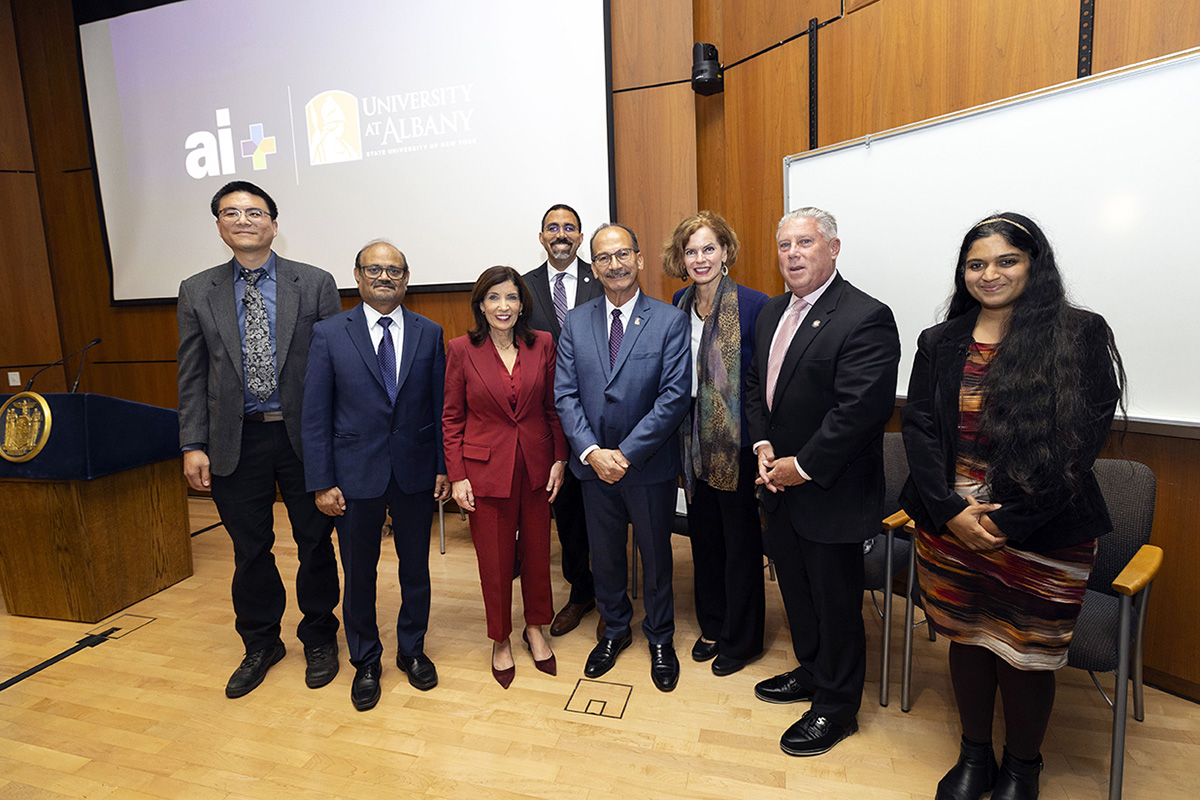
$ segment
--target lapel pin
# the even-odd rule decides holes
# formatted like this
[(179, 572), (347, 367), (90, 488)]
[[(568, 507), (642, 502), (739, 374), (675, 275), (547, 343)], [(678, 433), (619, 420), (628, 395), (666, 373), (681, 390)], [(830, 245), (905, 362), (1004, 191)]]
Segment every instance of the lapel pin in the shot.
[(641, 321), (641, 318), (639, 317), (637, 318), (635, 318), (634, 323), (636, 325), (640, 325)]
[(821, 325), (821, 321), (819, 320), (814, 320), (812, 323), (812, 328), (817, 328)]

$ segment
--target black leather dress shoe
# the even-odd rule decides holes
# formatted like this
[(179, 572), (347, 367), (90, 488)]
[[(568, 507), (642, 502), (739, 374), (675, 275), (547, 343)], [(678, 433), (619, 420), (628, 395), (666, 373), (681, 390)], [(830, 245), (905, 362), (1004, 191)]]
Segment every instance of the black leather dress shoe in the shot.
[(760, 682), (755, 687), (754, 693), (757, 698), (769, 703), (784, 704), (798, 702), (812, 699), (814, 693), (812, 689), (801, 684), (796, 676), (796, 670), (778, 675)]
[(964, 737), (960, 743), (960, 755), (958, 761), (938, 783), (935, 800), (978, 800), (986, 792), (992, 789), (996, 781), (998, 767), (991, 743), (980, 744), (969, 741)]
[(705, 641), (703, 637), (699, 637), (696, 641), (691, 651), (691, 656), (695, 662), (705, 662), (715, 657), (718, 653), (718, 643), (715, 641), (709, 642)]
[(339, 672), (338, 647), (337, 642), (333, 641), (325, 644), (304, 648), (306, 663), (305, 681), (308, 688), (314, 689), (328, 685)]
[(631, 645), (632, 639), (632, 632), (627, 630), (622, 638), (614, 639), (605, 637), (593, 648), (586, 661), (584, 672), (587, 677), (596, 678), (605, 674), (613, 667), (619, 653)]
[(653, 683), (660, 691), (669, 692), (677, 686), (680, 670), (680, 666), (671, 641), (660, 644), (649, 644), (651, 663), (651, 675)]
[(811, 710), (806, 713), (783, 734), (780, 743), (781, 748), (785, 753), (795, 756), (816, 756), (827, 752), (843, 739), (858, 731), (857, 721), (852, 721), (849, 725), (843, 726)]
[(438, 680), (436, 669), (432, 661), (423, 653), (412, 656), (406, 656), (398, 653), (396, 661), (398, 667), (408, 675), (408, 679), (411, 685), (419, 690), (426, 691), (436, 687)]
[(380, 680), (381, 674), (381, 662), (377, 660), (357, 669), (352, 685), (351, 698), (354, 708), (359, 711), (365, 711), (374, 707), (379, 701), (381, 694)]
[(741, 670), (748, 664), (761, 658), (761, 654), (745, 659), (734, 658), (723, 654), (718, 654), (712, 663), (711, 670), (713, 674), (719, 677), (727, 676), (735, 673)]
[(284, 656), (286, 652), (283, 642), (278, 640), (274, 645), (246, 654), (238, 668), (234, 672), (227, 683), (225, 692), (228, 698), (236, 698), (244, 696), (261, 684), (271, 666), (279, 662)]
[(1039, 777), (1044, 765), (1040, 754), (1032, 761), (1026, 761), (1015, 758), (1005, 747), (992, 795), (993, 800), (1036, 800), (1039, 796)]

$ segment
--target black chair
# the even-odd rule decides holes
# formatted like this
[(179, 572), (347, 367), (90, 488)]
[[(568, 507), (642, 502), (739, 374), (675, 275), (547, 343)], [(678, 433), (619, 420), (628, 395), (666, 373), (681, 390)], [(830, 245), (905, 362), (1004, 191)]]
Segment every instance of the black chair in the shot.
[[(1128, 689), (1132, 677), (1135, 720), (1144, 721), (1144, 706), (1142, 672), (1143, 641), (1148, 600), (1152, 583), (1163, 558), (1162, 549), (1149, 544), (1156, 497), (1156, 478), (1146, 465), (1133, 461), (1102, 459), (1095, 461), (1094, 470), (1113, 521), (1113, 531), (1099, 538), (1096, 559), (1068, 654), (1068, 666), (1086, 670), (1113, 711), (1112, 742), (1109, 783), (1109, 800), (1119, 800), (1122, 792)], [(1097, 671), (1115, 674), (1114, 697), (1110, 700), (1096, 676)]]
[[(900, 508), (899, 494), (909, 474), (909, 470), (901, 433), (884, 433), (884, 466), (886, 483), (882, 532), (876, 536), (864, 558), (865, 586), (871, 593), (874, 606), (881, 619), (882, 638), (881, 655), (880, 705), (886, 707), (889, 701), (890, 677), (891, 620), (893, 605), (893, 578), (908, 562), (912, 546), (910, 536), (896, 534), (910, 519)], [(878, 595), (882, 593), (882, 609)]]

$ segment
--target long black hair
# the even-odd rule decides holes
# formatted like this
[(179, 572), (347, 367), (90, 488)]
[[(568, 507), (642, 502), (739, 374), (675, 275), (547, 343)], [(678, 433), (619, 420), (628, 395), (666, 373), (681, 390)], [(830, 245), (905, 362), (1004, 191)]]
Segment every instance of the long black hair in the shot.
[[(1088, 383), (1105, 380), (1106, 376), (1085, 374), (1089, 340), (1097, 332), (1095, 324), (1087, 324), (1094, 315), (1069, 303), (1053, 249), (1040, 227), (1032, 219), (1012, 211), (994, 215), (970, 228), (962, 242), (954, 278), (954, 292), (948, 304), (947, 320), (975, 310), (981, 305), (967, 290), (964, 273), (968, 253), (975, 241), (997, 235), (1029, 256), (1030, 266), (1024, 290), (1014, 302), (1005, 333), (982, 385), (985, 399), (977, 432), (988, 466), (988, 481), (996, 498), (1020, 492), (1036, 498), (1064, 483), (1073, 496), (1080, 488), (1082, 475), (1089, 469), (1084, 437), (1089, 418), (1085, 388)], [(1123, 412), (1126, 375), (1110, 327), (1102, 325)]]

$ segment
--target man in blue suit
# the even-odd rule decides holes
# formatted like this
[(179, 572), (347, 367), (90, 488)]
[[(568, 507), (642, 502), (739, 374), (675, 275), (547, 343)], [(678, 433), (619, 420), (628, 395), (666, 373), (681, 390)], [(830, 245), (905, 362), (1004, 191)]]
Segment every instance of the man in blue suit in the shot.
[(679, 664), (673, 648), (674, 629), (670, 530), (681, 466), (677, 432), (690, 398), (690, 329), (684, 312), (640, 293), (637, 278), (644, 264), (634, 233), (623, 225), (605, 224), (591, 238), (592, 270), (606, 294), (568, 312), (559, 341), (555, 390), (557, 410), (572, 451), (571, 470), (582, 482), (597, 606), (608, 629), (586, 661), (585, 674), (593, 679), (611, 670), (619, 653), (631, 644), (632, 606), (627, 594), (626, 530), (631, 522), (644, 566), (644, 632), (649, 642), (652, 681), (661, 691), (671, 691), (678, 682)]
[(429, 547), (433, 502), (449, 496), (441, 434), (445, 366), (442, 327), (402, 307), (410, 272), (403, 253), (383, 241), (369, 243), (356, 257), (354, 274), (363, 303), (314, 327), (305, 383), (303, 426), (306, 483), (321, 511), (335, 518), (344, 575), (343, 614), (351, 663), (357, 668), (350, 697), (355, 708), (365, 712), (379, 701), (382, 647), (376, 620), (376, 574), (385, 514), (391, 510), (402, 600), (397, 623), (398, 649), (396, 662), (414, 687), (425, 691), (437, 685), (437, 672), (423, 650), (430, 609)]

